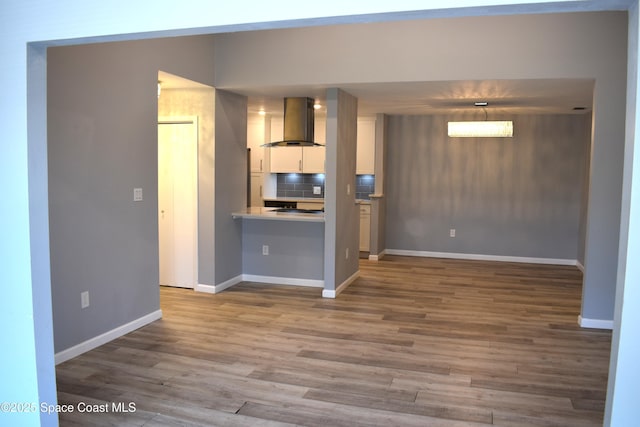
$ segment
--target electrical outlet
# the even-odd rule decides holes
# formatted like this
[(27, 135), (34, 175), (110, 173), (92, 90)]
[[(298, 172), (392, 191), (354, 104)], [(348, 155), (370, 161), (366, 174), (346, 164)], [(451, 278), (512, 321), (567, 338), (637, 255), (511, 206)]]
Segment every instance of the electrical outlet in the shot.
[(449, 236), (453, 238), (456, 237), (456, 229), (450, 229), (449, 234)]
[(81, 308), (83, 309), (88, 307), (89, 305), (89, 292), (87, 291), (83, 291), (85, 292), (81, 292)]
[(350, 184), (347, 184), (347, 195), (350, 195), (351, 193), (351, 188)]
[(136, 201), (142, 201), (143, 199), (143, 192), (142, 188), (134, 188), (133, 193), (133, 200)]
[(346, 248), (345, 255), (345, 259), (348, 259), (349, 257), (349, 248)]
[(320, 195), (321, 193), (321, 187), (319, 186), (313, 186), (313, 194), (316, 195)]
[(269, 255), (269, 246), (267, 245), (263, 245), (262, 248), (262, 254), (266, 256), (267, 255)]

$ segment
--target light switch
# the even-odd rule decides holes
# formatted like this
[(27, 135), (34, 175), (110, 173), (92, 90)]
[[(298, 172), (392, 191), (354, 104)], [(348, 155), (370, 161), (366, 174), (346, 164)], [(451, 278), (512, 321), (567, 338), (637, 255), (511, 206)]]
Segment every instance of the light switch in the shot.
[(83, 309), (88, 307), (89, 305), (89, 292), (87, 291), (83, 291), (85, 292), (81, 292), (81, 308)]
[(136, 201), (142, 201), (143, 199), (143, 192), (142, 188), (134, 188), (133, 193), (133, 200)]

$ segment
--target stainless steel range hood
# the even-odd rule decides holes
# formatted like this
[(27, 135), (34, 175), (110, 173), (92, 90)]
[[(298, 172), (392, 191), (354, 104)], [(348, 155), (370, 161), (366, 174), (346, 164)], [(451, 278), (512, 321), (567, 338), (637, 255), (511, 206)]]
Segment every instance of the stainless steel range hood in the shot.
[(264, 144), (265, 147), (309, 146), (322, 146), (324, 145), (314, 142), (314, 120), (315, 114), (314, 107), (314, 99), (305, 97), (293, 97), (284, 99), (284, 125), (283, 140)]

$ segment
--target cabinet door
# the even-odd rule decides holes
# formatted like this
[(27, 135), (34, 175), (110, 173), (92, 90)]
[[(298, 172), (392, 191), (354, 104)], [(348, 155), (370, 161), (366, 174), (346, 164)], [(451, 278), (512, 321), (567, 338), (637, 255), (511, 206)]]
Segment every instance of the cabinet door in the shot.
[[(270, 161), (270, 172), (275, 173), (302, 173), (302, 147), (273, 147), (268, 148)], [(283, 117), (272, 117), (271, 120), (270, 141), (273, 142), (282, 140), (283, 136)]]
[(273, 173), (302, 173), (302, 162), (303, 156), (302, 151), (302, 147), (274, 147), (270, 148), (270, 171)]
[(304, 202), (297, 202), (297, 208), (302, 209), (322, 209), (324, 206), (324, 201), (325, 200), (321, 199), (317, 202), (312, 202), (308, 201)]
[(250, 172), (263, 172), (266, 165), (264, 164), (265, 158), (265, 148), (261, 146), (265, 143), (265, 121), (263, 116), (256, 115), (248, 117), (247, 126), (247, 146), (251, 149), (250, 168)]
[(374, 174), (375, 152), (375, 119), (360, 119), (357, 123), (357, 151), (356, 174)]
[(251, 183), (251, 193), (250, 206), (255, 207), (261, 207), (264, 205), (263, 198), (263, 184), (262, 173), (251, 173), (250, 177)]
[(370, 205), (360, 205), (360, 229), (359, 250), (361, 251), (368, 252), (370, 249)]
[(302, 160), (302, 171), (305, 173), (325, 173), (325, 168), (326, 148), (321, 146), (315, 146), (313, 147), (303, 147), (302, 152), (303, 157)]

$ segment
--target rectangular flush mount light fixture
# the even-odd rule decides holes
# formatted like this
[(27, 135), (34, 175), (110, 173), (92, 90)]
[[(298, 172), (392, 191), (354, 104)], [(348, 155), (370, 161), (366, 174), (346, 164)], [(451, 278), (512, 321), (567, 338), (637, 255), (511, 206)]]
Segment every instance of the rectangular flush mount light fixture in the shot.
[(448, 122), (448, 137), (513, 137), (513, 121), (465, 121), (463, 122)]

